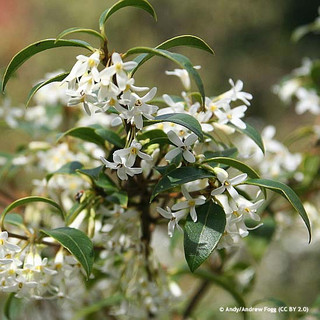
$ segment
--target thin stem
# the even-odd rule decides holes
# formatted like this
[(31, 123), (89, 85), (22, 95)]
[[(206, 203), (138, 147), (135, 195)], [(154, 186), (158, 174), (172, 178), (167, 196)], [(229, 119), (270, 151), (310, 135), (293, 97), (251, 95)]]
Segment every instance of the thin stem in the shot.
[(190, 315), (191, 315), (203, 296), (206, 292), (209, 287), (210, 284), (211, 283), (206, 280), (203, 280), (195, 293), (192, 297), (187, 306), (183, 314), (183, 320), (188, 319)]

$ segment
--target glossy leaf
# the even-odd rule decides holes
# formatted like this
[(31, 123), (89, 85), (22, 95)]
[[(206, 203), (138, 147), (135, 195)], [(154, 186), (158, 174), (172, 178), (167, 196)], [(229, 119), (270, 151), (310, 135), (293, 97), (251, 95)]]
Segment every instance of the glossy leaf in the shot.
[(207, 159), (203, 161), (203, 163), (207, 163), (210, 165), (220, 164), (224, 164), (232, 167), (235, 168), (244, 173), (247, 173), (249, 177), (256, 179), (260, 178), (259, 174), (252, 168), (244, 163), (236, 159), (225, 157), (212, 157), (214, 158)]
[(96, 133), (96, 129), (95, 129), (91, 127), (77, 127), (69, 130), (59, 136), (58, 141), (64, 137), (66, 136), (70, 136), (81, 139), (81, 140), (91, 142), (103, 147), (105, 146), (105, 142), (103, 138), (98, 134)]
[(214, 177), (216, 176), (212, 173), (203, 169), (198, 168), (194, 167), (181, 167), (171, 171), (166, 175), (161, 178), (154, 188), (150, 201), (151, 201), (160, 193), (194, 180)]
[(45, 39), (32, 44), (22, 50), (15, 55), (10, 62), (4, 74), (2, 82), (2, 90), (3, 92), (8, 81), (19, 67), (30, 58), (36, 54), (46, 50), (61, 47), (79, 47), (87, 49), (93, 52), (94, 50), (91, 45), (83, 41), (79, 40), (60, 40), (55, 43), (55, 39)]
[(203, 140), (203, 133), (201, 127), (201, 126), (197, 120), (192, 116), (187, 114), (181, 113), (169, 113), (171, 114), (166, 114), (155, 117), (154, 120), (146, 120), (144, 123), (145, 126), (163, 122), (170, 122), (175, 123), (181, 125), (185, 127), (196, 134), (200, 139), (201, 140)]
[(77, 229), (66, 227), (59, 228), (50, 230), (40, 230), (45, 234), (51, 237), (57, 241), (73, 255), (77, 259), (84, 269), (89, 279), (91, 273), (94, 260), (94, 253), (92, 241), (88, 238), (86, 234), (81, 231)]
[(128, 200), (128, 196), (126, 192), (124, 191), (117, 191), (111, 194), (111, 195), (106, 197), (106, 200), (113, 203), (118, 204), (123, 207), (126, 208), (127, 208)]
[(95, 132), (101, 137), (105, 140), (114, 145), (120, 148), (124, 148), (125, 143), (124, 139), (120, 138), (114, 131), (106, 129), (96, 129)]
[[(180, 35), (167, 40), (154, 48), (159, 49), (161, 49), (166, 50), (175, 47), (183, 46), (192, 47), (206, 51), (214, 55), (214, 51), (212, 49), (205, 41), (198, 37), (193, 35)], [(146, 53), (138, 56), (138, 57), (134, 59), (138, 64), (130, 73), (133, 75), (141, 65), (145, 63), (147, 61), (155, 55), (153, 54), (146, 54)]]
[(309, 219), (305, 210), (299, 198), (293, 190), (288, 186), (280, 182), (267, 179), (249, 179), (244, 182), (244, 184), (255, 185), (261, 187), (266, 188), (278, 193), (289, 201), (292, 206), (299, 214), (303, 220), (308, 230), (309, 236), (309, 243), (311, 240), (311, 228)]
[(65, 79), (68, 75), (69, 73), (67, 72), (65, 73), (63, 73), (49, 79), (41, 82), (35, 85), (30, 91), (28, 95), (26, 103), (26, 106), (27, 108), (31, 100), (38, 90), (39, 90), (43, 87), (53, 82), (60, 82)]
[(189, 74), (196, 84), (202, 97), (202, 103), (203, 103), (205, 99), (205, 95), (204, 88), (202, 81), (196, 69), (195, 70), (192, 64), (188, 58), (180, 54), (174, 53), (164, 50), (155, 48), (141, 47), (134, 47), (136, 48), (129, 49), (124, 55), (124, 57), (134, 54), (145, 53), (151, 54), (154, 56), (160, 56), (170, 60), (174, 62), (180, 67), (187, 70)]
[(157, 17), (154, 9), (150, 3), (148, 1), (144, 0), (121, 0), (116, 3), (110, 8), (106, 9), (101, 15), (99, 19), (99, 27), (102, 32), (104, 30), (104, 26), (106, 22), (112, 15), (113, 14), (119, 10), (125, 7), (131, 6), (132, 7), (136, 7), (143, 10), (147, 12), (157, 21)]
[(255, 128), (250, 125), (246, 123), (246, 127), (245, 129), (241, 129), (237, 127), (230, 124), (230, 126), (231, 126), (237, 130), (237, 131), (246, 135), (254, 141), (264, 154), (265, 152), (265, 148), (260, 134)]
[(47, 174), (46, 178), (48, 182), (55, 174), (76, 174), (78, 169), (82, 168), (83, 166), (83, 164), (77, 161), (73, 161), (67, 163), (57, 170), (51, 173)]
[(95, 30), (91, 29), (75, 27), (71, 27), (73, 28), (69, 28), (63, 31), (57, 36), (56, 41), (56, 42), (62, 38), (63, 38), (68, 35), (75, 33), (83, 33), (92, 35), (99, 38), (100, 40), (105, 41), (105, 39), (103, 35)]
[(3, 226), (6, 215), (11, 211), (20, 206), (28, 204), (34, 202), (43, 202), (49, 204), (57, 209), (61, 214), (64, 218), (64, 213), (61, 207), (54, 201), (48, 198), (46, 198), (38, 196), (31, 196), (27, 197), (21, 198), (13, 202), (8, 206), (5, 208), (1, 215), (0, 224), (0, 228), (3, 229)]
[(95, 168), (89, 169), (80, 169), (76, 171), (80, 173), (81, 173), (87, 176), (92, 180), (98, 180), (98, 179), (103, 167), (103, 165), (102, 165)]
[(218, 205), (210, 201), (196, 208), (198, 220), (195, 224), (189, 214), (184, 229), (184, 248), (186, 260), (191, 271), (194, 272), (210, 255), (218, 243), (225, 229), (226, 221), (226, 216), (224, 210)]

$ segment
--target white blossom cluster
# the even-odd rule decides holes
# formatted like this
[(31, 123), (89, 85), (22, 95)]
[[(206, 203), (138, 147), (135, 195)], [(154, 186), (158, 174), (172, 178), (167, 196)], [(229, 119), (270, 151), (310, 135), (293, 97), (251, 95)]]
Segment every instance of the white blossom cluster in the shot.
[[(72, 278), (72, 274), (77, 273), (80, 269), (77, 261), (71, 256), (67, 256), (59, 250), (54, 260), (49, 263), (48, 258), (42, 258), (36, 246), (29, 245), (26, 247), (22, 240), (19, 244), (12, 243), (14, 239), (9, 237), (8, 232), (4, 231), (0, 233), (0, 291), (10, 293), (15, 293), (16, 298), (26, 298), (41, 299), (54, 296), (59, 297), (67, 297), (68, 287), (64, 286), (65, 280)], [(74, 268), (75, 264), (79, 267)]]

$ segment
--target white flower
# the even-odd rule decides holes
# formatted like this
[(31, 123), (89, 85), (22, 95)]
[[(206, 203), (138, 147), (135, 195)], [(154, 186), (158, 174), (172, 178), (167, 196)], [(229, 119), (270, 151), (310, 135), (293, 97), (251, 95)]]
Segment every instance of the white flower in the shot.
[(6, 231), (2, 231), (4, 232), (0, 232), (0, 258), (3, 259), (8, 253), (11, 254), (22, 251), (20, 250), (22, 249), (18, 246), (8, 241), (8, 232)]
[(165, 155), (165, 159), (167, 160), (171, 160), (180, 154), (182, 154), (183, 158), (188, 162), (192, 163), (195, 162), (195, 158), (192, 152), (191, 146), (197, 141), (198, 137), (194, 133), (190, 134), (185, 140), (183, 137), (182, 141), (174, 131), (170, 130), (167, 134), (169, 139), (176, 147)]
[(218, 118), (219, 125), (220, 124), (226, 124), (230, 122), (237, 127), (241, 129), (246, 129), (246, 124), (240, 119), (245, 115), (244, 113), (247, 109), (248, 108), (244, 105), (235, 108), (224, 111), (221, 111), (221, 109), (215, 110), (215, 114)]
[(297, 114), (301, 114), (309, 110), (312, 114), (316, 115), (320, 114), (320, 98), (315, 90), (309, 89), (311, 90), (308, 90), (304, 88), (299, 88), (296, 93), (296, 95), (299, 101), (297, 102), (296, 106), (296, 110)]
[(136, 67), (137, 63), (133, 61), (125, 62), (122, 61), (120, 54), (116, 52), (112, 54), (112, 65), (111, 66), (106, 68), (100, 72), (100, 77), (106, 79), (108, 78), (111, 79), (113, 75), (116, 75), (117, 85), (121, 91), (125, 90), (128, 80), (129, 80), (126, 71), (128, 71)]
[(179, 224), (178, 224), (181, 219), (185, 217), (186, 213), (187, 213), (186, 210), (181, 210), (176, 212), (172, 212), (170, 208), (168, 206), (165, 210), (159, 207), (157, 207), (157, 212), (165, 218), (170, 220), (168, 224), (168, 234), (171, 238), (173, 235), (174, 230), (176, 227), (179, 231), (183, 231)]
[(90, 116), (91, 114), (90, 105), (92, 108), (97, 101), (98, 101), (97, 98), (96, 94), (92, 93), (86, 93), (86, 92), (82, 90), (75, 91), (71, 90), (73, 91), (67, 91), (67, 94), (71, 96), (73, 96), (69, 99), (68, 106), (75, 106), (81, 103), (83, 103), (84, 108), (87, 114)]
[(229, 79), (229, 82), (232, 87), (231, 89), (223, 94), (223, 97), (228, 98), (232, 101), (240, 100), (247, 105), (250, 105), (250, 102), (247, 100), (251, 100), (253, 98), (251, 94), (249, 93), (244, 92), (240, 91), (243, 89), (243, 83), (241, 80), (237, 80), (236, 85), (232, 79)]
[(237, 176), (233, 178), (229, 179), (229, 175), (228, 174), (224, 169), (218, 167), (214, 168), (214, 169), (218, 179), (220, 181), (221, 185), (221, 186), (215, 189), (211, 192), (211, 195), (214, 196), (221, 194), (225, 191), (227, 191), (231, 197), (235, 200), (239, 197), (239, 195), (235, 188), (234, 189), (233, 185), (237, 185), (245, 181), (248, 175), (244, 173)]
[(142, 159), (146, 160), (147, 161), (152, 161), (152, 157), (140, 151), (142, 147), (142, 145), (136, 141), (132, 141), (131, 146), (127, 148), (121, 149), (114, 152), (115, 155), (117, 155), (123, 159), (128, 167), (134, 166), (133, 165), (136, 159), (136, 156), (138, 156)]
[(81, 55), (77, 56), (77, 60), (78, 60), (72, 69), (69, 74), (62, 82), (62, 84), (66, 82), (71, 82), (78, 78), (82, 76), (89, 71), (90, 71), (95, 81), (99, 81), (99, 72), (97, 68), (100, 62), (100, 55), (99, 51), (95, 51), (92, 55), (88, 56)]
[(205, 199), (202, 197), (196, 198), (192, 198), (184, 185), (183, 187), (182, 185), (181, 189), (183, 196), (187, 199), (172, 206), (173, 211), (174, 210), (189, 209), (192, 220), (195, 222), (197, 221), (197, 214), (195, 208), (196, 206), (201, 205), (205, 203)]
[[(152, 100), (156, 93), (157, 89), (158, 88), (154, 87), (143, 97), (139, 97), (137, 94), (133, 93), (130, 96), (130, 100), (127, 105), (128, 109), (118, 106), (114, 106), (119, 112), (121, 118), (126, 119), (128, 123), (134, 124), (139, 129), (143, 128), (143, 116), (150, 120), (154, 118), (152, 115), (158, 110), (159, 107), (146, 103)], [(119, 116), (117, 120), (113, 121), (113, 124), (119, 124)]]
[[(190, 90), (191, 84), (191, 83), (188, 71), (184, 69), (175, 69), (172, 71), (166, 71), (165, 73), (168, 75), (174, 75), (178, 77), (181, 81), (184, 87), (187, 91)], [(199, 69), (202, 67), (198, 66), (194, 66), (194, 69)]]
[(0, 109), (0, 117), (3, 118), (8, 125), (9, 127), (14, 128), (18, 127), (19, 124), (18, 119), (23, 117), (22, 116), (24, 115), (24, 110), (21, 108), (13, 107), (12, 108), (10, 99), (6, 98), (5, 98), (3, 102), (3, 104)]
[(100, 157), (100, 160), (104, 163), (106, 167), (112, 169), (117, 170), (117, 176), (122, 180), (126, 180), (128, 179), (128, 175), (132, 177), (136, 174), (138, 174), (142, 173), (142, 168), (132, 168), (127, 166), (124, 159), (114, 153), (113, 158), (114, 162), (110, 162), (105, 159), (106, 158)]
[(165, 94), (162, 97), (165, 102), (169, 107), (159, 109), (157, 115), (160, 115), (172, 113), (185, 113), (183, 101), (179, 101), (175, 102), (169, 95)]

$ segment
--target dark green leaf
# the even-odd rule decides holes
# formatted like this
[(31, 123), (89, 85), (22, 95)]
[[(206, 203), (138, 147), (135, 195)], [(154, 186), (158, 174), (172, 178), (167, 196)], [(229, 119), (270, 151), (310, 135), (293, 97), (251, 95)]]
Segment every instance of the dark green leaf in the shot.
[(57, 41), (66, 36), (74, 33), (84, 33), (92, 35), (98, 37), (100, 40), (105, 41), (105, 39), (103, 35), (96, 31), (92, 29), (83, 28), (75, 27), (71, 27), (73, 28), (69, 28), (63, 31), (57, 36), (56, 41)]
[(165, 50), (153, 48), (143, 47), (136, 47), (131, 49), (130, 49), (126, 52), (124, 56), (128, 56), (134, 54), (142, 53), (146, 53), (154, 55), (163, 57), (172, 61), (179, 65), (179, 67), (180, 67), (187, 70), (190, 76), (192, 77), (196, 84), (202, 97), (202, 104), (204, 103), (205, 97), (204, 87), (201, 79), (196, 69), (195, 70), (192, 64), (188, 58), (180, 54), (170, 52)]
[(102, 172), (101, 172), (97, 181), (95, 181), (95, 183), (98, 187), (102, 188), (108, 193), (118, 191), (118, 188), (114, 182), (109, 176)]
[(244, 173), (247, 173), (249, 177), (256, 179), (260, 178), (259, 174), (252, 168), (244, 163), (236, 159), (225, 157), (215, 157), (213, 158), (207, 159), (203, 161), (203, 163), (207, 163), (211, 165), (213, 164), (215, 167), (215, 164), (219, 163), (235, 168)]
[(157, 17), (154, 9), (150, 3), (148, 1), (144, 0), (121, 0), (116, 3), (110, 8), (106, 9), (101, 15), (99, 19), (99, 27), (102, 32), (104, 30), (104, 26), (106, 22), (111, 16), (113, 14), (122, 8), (130, 6), (132, 7), (136, 7), (143, 10), (147, 12), (157, 21)]
[(192, 220), (190, 214), (188, 217), (184, 229), (184, 248), (186, 260), (191, 271), (194, 272), (210, 255), (218, 243), (225, 229), (226, 221), (226, 216), (224, 210), (218, 205), (210, 201), (196, 208), (197, 215), (198, 219), (196, 223)]
[(78, 169), (77, 172), (81, 173), (87, 176), (92, 180), (98, 180), (100, 174), (102, 169), (104, 166), (102, 165), (95, 168), (89, 169)]
[(97, 135), (96, 129), (95, 129), (91, 127), (77, 127), (69, 130), (65, 132), (59, 136), (58, 141), (64, 137), (67, 136), (71, 136), (86, 141), (91, 142), (100, 146), (104, 147), (105, 145), (105, 141), (98, 133)]
[(255, 185), (257, 186), (266, 188), (278, 193), (288, 200), (293, 207), (299, 214), (303, 220), (308, 230), (309, 236), (309, 243), (311, 240), (311, 231), (310, 222), (306, 212), (299, 198), (293, 190), (288, 186), (280, 182), (267, 179), (249, 179), (244, 182), (244, 184)]
[(32, 44), (22, 50), (14, 56), (7, 67), (3, 77), (2, 84), (2, 90), (3, 92), (8, 81), (16, 70), (25, 62), (30, 58), (36, 54), (43, 51), (54, 48), (63, 47), (79, 47), (87, 49), (93, 52), (94, 50), (91, 45), (83, 41), (77, 40), (60, 40), (55, 43), (55, 39), (45, 39)]
[[(154, 48), (159, 49), (161, 49), (166, 50), (174, 47), (185, 46), (193, 47), (199, 49), (206, 51), (212, 54), (214, 54), (213, 50), (210, 47), (205, 41), (198, 37), (193, 35), (181, 35), (167, 40)], [(150, 53), (148, 54), (140, 54), (137, 58), (133, 59), (139, 64), (131, 71), (132, 76), (135, 73), (140, 66), (154, 56), (155, 55)]]
[(106, 197), (106, 200), (113, 203), (118, 204), (125, 208), (127, 208), (128, 200), (128, 196), (126, 192), (124, 191), (118, 191), (111, 194), (111, 195)]
[(201, 127), (201, 126), (197, 120), (192, 116), (187, 114), (181, 113), (169, 113), (171, 114), (166, 114), (155, 117), (154, 120), (146, 120), (144, 124), (145, 126), (150, 125), (157, 123), (164, 122), (170, 122), (175, 123), (181, 125), (185, 127), (196, 134), (200, 139), (201, 140), (203, 140), (203, 133)]
[(206, 158), (221, 157), (235, 157), (238, 153), (238, 149), (234, 147), (232, 148), (230, 148), (219, 151), (206, 151), (204, 154)]
[(91, 273), (94, 260), (94, 253), (92, 241), (88, 238), (86, 234), (81, 231), (77, 229), (66, 227), (59, 228), (50, 230), (40, 230), (45, 234), (51, 237), (56, 240), (65, 248), (77, 259), (84, 269), (89, 279)]
[(246, 123), (246, 127), (245, 129), (241, 129), (231, 124), (229, 125), (233, 127), (238, 131), (246, 135), (254, 141), (264, 154), (265, 152), (264, 144), (261, 137), (261, 136), (257, 130), (253, 127)]
[(31, 100), (37, 91), (46, 85), (53, 82), (60, 82), (65, 79), (68, 75), (70, 73), (66, 72), (68, 73), (63, 73), (55, 76), (55, 77), (49, 79), (41, 82), (34, 86), (30, 91), (28, 95), (26, 103), (26, 107), (28, 106)]
[(194, 180), (214, 177), (216, 176), (212, 173), (203, 169), (192, 167), (181, 167), (171, 171), (166, 175), (161, 178), (154, 188), (150, 201), (151, 201), (160, 193)]
[(48, 182), (52, 177), (53, 175), (58, 174), (76, 174), (78, 169), (82, 168), (83, 166), (83, 164), (77, 161), (71, 161), (73, 162), (69, 162), (64, 165), (59, 169), (54, 172), (47, 174), (46, 178)]
[(125, 142), (122, 138), (121, 138), (113, 131), (105, 129), (96, 129), (95, 132), (102, 138), (112, 144), (120, 148), (124, 148)]
[(0, 228), (3, 229), (4, 219), (5, 221), (6, 214), (18, 207), (24, 205), (34, 202), (42, 202), (47, 203), (56, 208), (61, 214), (64, 218), (64, 213), (62, 209), (57, 203), (50, 199), (42, 197), (36, 196), (28, 196), (30, 197), (25, 197), (17, 200), (13, 202), (8, 206), (5, 209), (2, 213), (0, 221)]

